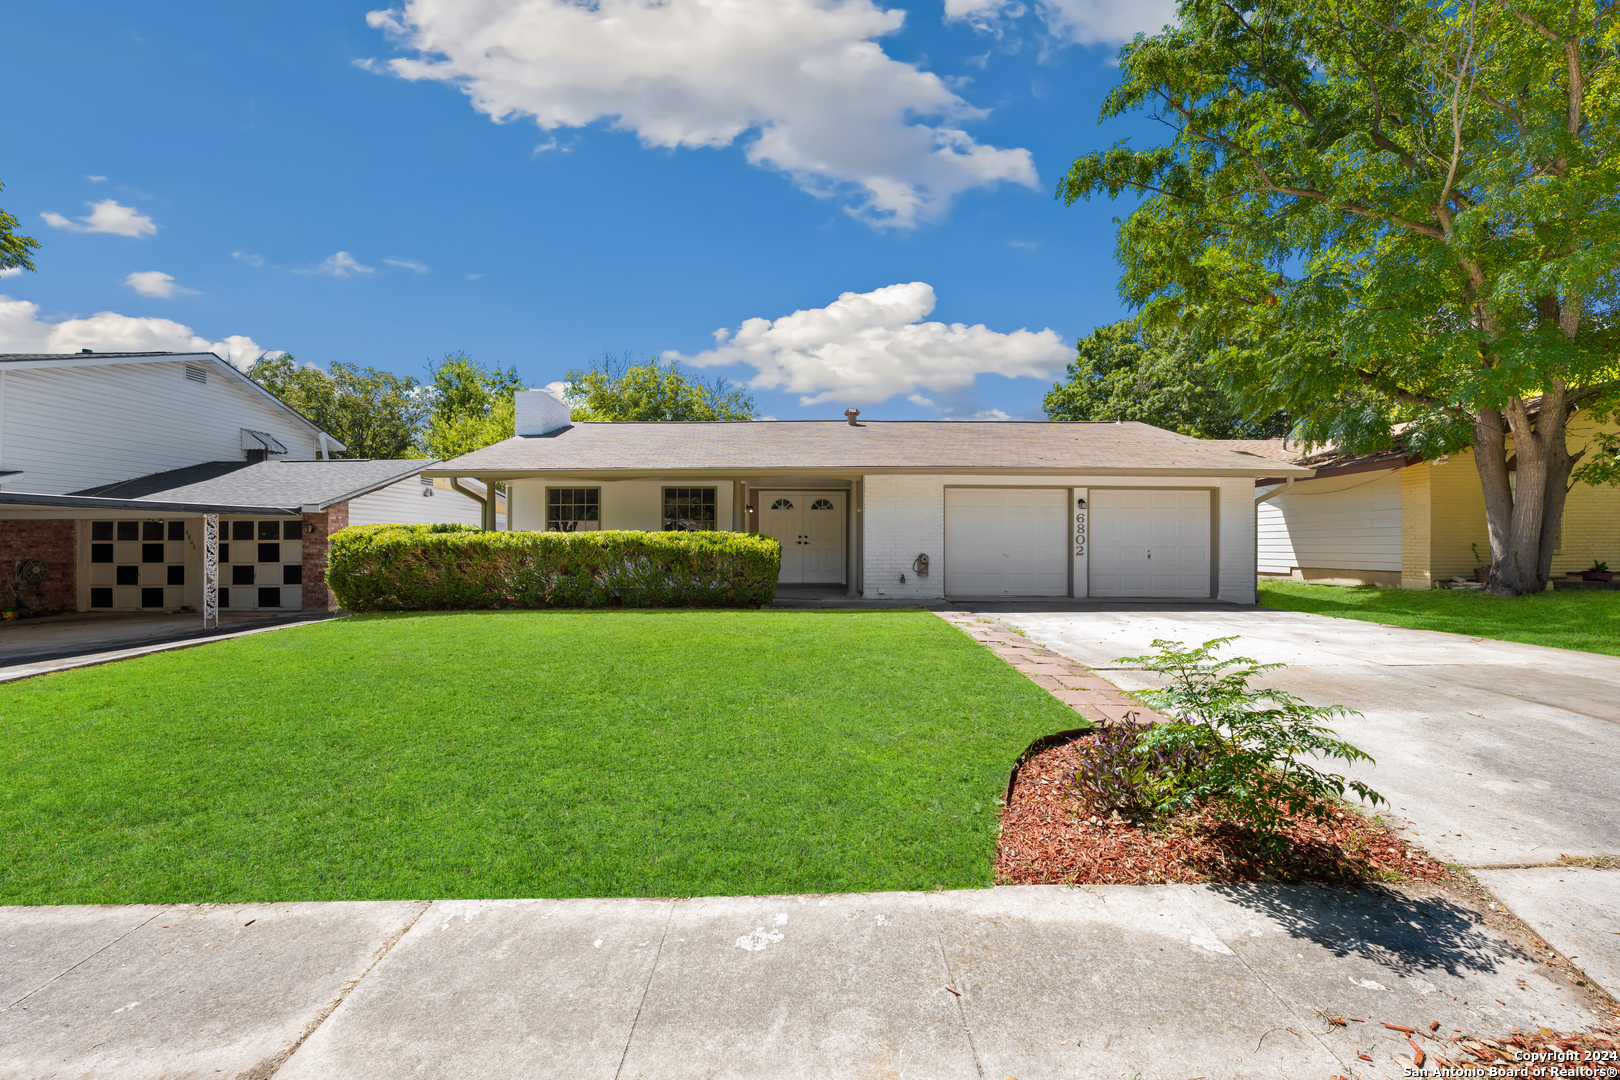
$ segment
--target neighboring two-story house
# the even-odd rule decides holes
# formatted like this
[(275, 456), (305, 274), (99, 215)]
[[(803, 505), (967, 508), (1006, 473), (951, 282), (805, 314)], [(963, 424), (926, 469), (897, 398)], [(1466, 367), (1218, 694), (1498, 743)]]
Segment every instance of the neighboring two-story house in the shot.
[(483, 487), (462, 485), (460, 491), (419, 476), (431, 459), (367, 460), (332, 458), (344, 444), (212, 353), (96, 353), (87, 350), (77, 354), (0, 355), (0, 607), (27, 614), (67, 611), (181, 610), (202, 608), (204, 517), (218, 521), (219, 597), (222, 610), (326, 610), (334, 604), (325, 582), (327, 535), (346, 525), (391, 522), (481, 523)]

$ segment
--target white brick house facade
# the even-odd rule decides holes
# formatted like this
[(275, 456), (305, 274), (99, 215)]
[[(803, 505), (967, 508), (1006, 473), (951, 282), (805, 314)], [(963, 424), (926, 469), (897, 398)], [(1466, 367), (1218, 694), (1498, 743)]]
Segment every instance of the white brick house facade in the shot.
[[(697, 528), (767, 533), (784, 544), (783, 585), (800, 583), (888, 602), (1022, 596), (1198, 599), (1251, 605), (1256, 599), (1256, 479), (1310, 476), (1310, 469), (1136, 423), (899, 422), (846, 422), (646, 423), (570, 423), (559, 403), (522, 401), (543, 391), (520, 392), (518, 436), (423, 471), (425, 476), (507, 484), (513, 529)], [(790, 566), (813, 565), (818, 576), (791, 577)]]

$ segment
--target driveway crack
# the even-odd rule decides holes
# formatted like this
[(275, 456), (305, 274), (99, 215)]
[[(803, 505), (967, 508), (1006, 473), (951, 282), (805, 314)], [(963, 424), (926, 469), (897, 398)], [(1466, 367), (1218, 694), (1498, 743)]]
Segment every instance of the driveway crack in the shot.
[(33, 996), (106, 950), (117, 944), (161, 916), (172, 910), (165, 908), (96, 950), (6, 1006), (0, 1012), (8, 1011)]
[(966, 1014), (963, 994), (955, 991), (956, 981), (943, 940), (943, 932), (930, 900), (928, 906), (929, 913), (935, 917), (936, 933), (936, 943), (940, 950), (942, 962), (949, 981), (948, 985), (953, 988), (952, 998), (955, 1002), (978, 1077), (982, 1080), (985, 1075), (982, 1063), (978, 1055), (970, 1024)]
[(306, 1026), (295, 1042), (240, 1076), (237, 1080), (270, 1080), (297, 1052), (347, 997), (370, 973), (433, 905), (431, 900), (421, 906), (404, 927), (384, 939), (382, 947), (362, 972), (344, 984), (337, 994)]
[(653, 962), (650, 966), (645, 986), (629, 1031), (627, 1035), (624, 1049), (621, 1055), (621, 1060), (614, 1074), (616, 1080), (618, 1079), (624, 1067), (633, 1037), (653, 981), (657, 972), (663, 946), (667, 939), (668, 930), (672, 922), (674, 911), (677, 901), (671, 901), (668, 915), (656, 949)]

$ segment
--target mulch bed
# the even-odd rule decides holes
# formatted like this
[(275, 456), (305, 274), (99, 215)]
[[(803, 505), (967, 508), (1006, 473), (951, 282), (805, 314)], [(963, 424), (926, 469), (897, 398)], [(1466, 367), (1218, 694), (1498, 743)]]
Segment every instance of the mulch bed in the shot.
[[(1559, 1033), (1544, 1027), (1528, 1033), (1515, 1028), (1506, 1037), (1488, 1038), (1439, 1029), (1438, 1021), (1406, 1025), (1384, 1022), (1381, 1026), (1405, 1035), (1412, 1052), (1412, 1064), (1417, 1067), (1470, 1070), (1495, 1065), (1504, 1076), (1555, 1076), (1560, 1068), (1572, 1076), (1620, 1076), (1613, 1054), (1620, 1050), (1620, 1025), (1610, 1020), (1581, 1032)], [(1330, 1025), (1341, 1026), (1368, 1021), (1323, 1016)], [(1363, 1051), (1359, 1056), (1366, 1061), (1375, 1060)], [(1352, 1080), (1340, 1073), (1333, 1080)], [(1550, 1055), (1536, 1058), (1518, 1055)]]
[(1004, 884), (1298, 883), (1425, 882), (1440, 885), (1452, 876), (1443, 866), (1405, 844), (1378, 823), (1333, 803), (1328, 822), (1297, 821), (1284, 831), (1290, 842), (1283, 857), (1266, 855), (1252, 832), (1227, 819), (1213, 806), (1150, 827), (1095, 814), (1063, 787), (1094, 737), (1087, 735), (1043, 750), (1023, 762), (1003, 816), (996, 880)]

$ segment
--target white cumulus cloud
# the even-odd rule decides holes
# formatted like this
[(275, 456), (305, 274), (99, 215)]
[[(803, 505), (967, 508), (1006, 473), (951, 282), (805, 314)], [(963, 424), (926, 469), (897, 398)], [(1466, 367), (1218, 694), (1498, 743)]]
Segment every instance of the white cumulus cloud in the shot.
[(361, 264), (347, 251), (338, 251), (317, 266), (300, 272), (319, 274), (340, 278), (347, 278), (357, 274), (371, 274), (375, 272), (373, 267)]
[(234, 334), (219, 341), (210, 341), (179, 322), (161, 318), (127, 316), (109, 311), (99, 312), (87, 318), (71, 318), (56, 322), (41, 318), (39, 305), (0, 294), (0, 353), (72, 353), (88, 348), (100, 352), (187, 351), (214, 352), (244, 370), (263, 352), (250, 337)]
[(687, 357), (671, 351), (664, 356), (699, 367), (747, 364), (758, 372), (748, 383), (750, 389), (797, 393), (803, 406), (831, 401), (870, 405), (897, 395), (920, 395), (923, 390), (950, 394), (967, 390), (980, 373), (1051, 379), (1072, 357), (1072, 347), (1053, 330), (998, 332), (984, 326), (924, 321), (937, 304), (933, 287), (923, 282), (890, 285), (864, 294), (846, 293), (824, 308), (798, 311), (776, 319), (747, 319), (736, 331), (716, 330), (717, 348)]
[(130, 272), (124, 282), (143, 296), (168, 299), (180, 294), (195, 294), (195, 290), (178, 285), (172, 275), (159, 271)]
[(0, 279), (19, 275), (23, 272), (21, 267), (8, 267), (4, 268), (0, 268)]
[(136, 238), (156, 234), (157, 227), (150, 217), (131, 207), (123, 206), (111, 198), (93, 203), (87, 203), (91, 208), (91, 213), (81, 219), (73, 220), (53, 211), (42, 213), (42, 218), (52, 227), (80, 233), (106, 233)]
[(383, 260), (385, 264), (392, 267), (411, 270), (419, 274), (425, 274), (429, 272), (428, 266), (420, 260), (388, 257)]
[(748, 162), (781, 171), (816, 196), (849, 198), (850, 212), (872, 223), (907, 227), (942, 214), (956, 194), (1005, 182), (1035, 187), (1036, 173), (1029, 151), (981, 145), (962, 126), (982, 116), (938, 76), (887, 56), (877, 39), (900, 30), (905, 13), (880, 8), (870, 0), (513, 0), (406, 0), (402, 7), (368, 13), (368, 24), (383, 30), (415, 55), (362, 66), (408, 79), (440, 81), (461, 88), (477, 109), (499, 122), (526, 116), (547, 132), (608, 121), (659, 148), (722, 148), (742, 140)]
[[(1052, 36), (1063, 42), (1083, 45), (1108, 44), (1117, 45), (1130, 40), (1139, 32), (1151, 34), (1176, 21), (1176, 0), (1134, 0), (1128, 3), (1117, 0), (1035, 0), (1035, 5)], [(1028, 8), (1020, 0), (945, 0), (946, 21), (964, 21), (981, 31), (999, 35), (1007, 23), (1022, 16)]]

